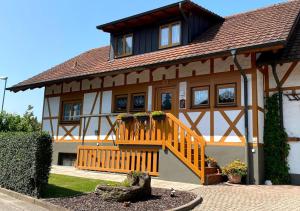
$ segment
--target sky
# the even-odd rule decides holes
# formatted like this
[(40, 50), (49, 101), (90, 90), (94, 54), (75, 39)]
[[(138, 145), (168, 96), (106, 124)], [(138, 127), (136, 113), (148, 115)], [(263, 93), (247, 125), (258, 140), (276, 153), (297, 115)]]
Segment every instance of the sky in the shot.
[[(109, 44), (109, 34), (103, 32), (96, 29), (96, 26), (105, 23), (176, 2), (176, 0), (112, 0), (108, 1), (100, 0), (28, 0), (24, 1), (16, 0), (0, 0), (0, 76), (8, 76), (8, 87), (48, 69), (73, 57), (87, 50)], [(222, 16), (226, 16), (282, 2), (282, 0), (194, 0), (192, 1)], [(42, 115), (43, 99), (44, 89), (35, 89), (16, 93), (10, 92), (6, 92), (6, 96), (4, 110), (11, 113), (23, 114), (26, 110), (28, 105), (34, 106), (34, 113), (40, 120)], [(1, 104), (4, 87), (4, 81), (0, 81), (0, 94)]]

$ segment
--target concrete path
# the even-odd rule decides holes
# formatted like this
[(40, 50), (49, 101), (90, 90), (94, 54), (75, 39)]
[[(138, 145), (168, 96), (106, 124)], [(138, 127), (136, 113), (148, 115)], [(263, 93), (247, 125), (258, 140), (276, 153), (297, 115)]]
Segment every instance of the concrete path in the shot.
[[(126, 178), (125, 174), (117, 174), (105, 172), (101, 172), (82, 170), (77, 169), (73, 167), (70, 167), (53, 165), (51, 169), (51, 173), (58, 174), (73, 176), (88, 178), (95, 179), (108, 180), (112, 181), (121, 182)], [(201, 185), (185, 183), (167, 181), (158, 179), (152, 177), (152, 187), (165, 188), (173, 188), (176, 190), (181, 190), (190, 191), (195, 189), (201, 187)]]
[(47, 209), (41, 207), (30, 203), (19, 200), (7, 195), (2, 193), (0, 193), (0, 211), (46, 211)]
[(258, 186), (252, 185), (248, 186), (242, 185), (217, 185), (213, 186), (204, 186), (197, 189), (193, 191), (195, 193), (203, 197), (203, 202), (193, 210), (218, 211), (224, 211), (222, 210), (231, 211), (233, 210), (238, 211), (269, 211), (273, 210), (280, 211), (300, 211), (300, 186), (264, 186), (262, 185)]

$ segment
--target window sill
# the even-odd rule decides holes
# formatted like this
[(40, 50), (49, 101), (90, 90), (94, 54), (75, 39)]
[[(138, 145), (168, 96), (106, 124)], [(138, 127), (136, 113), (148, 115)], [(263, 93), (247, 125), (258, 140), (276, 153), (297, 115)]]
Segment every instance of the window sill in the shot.
[(60, 120), (59, 125), (80, 125), (80, 121), (61, 121)]

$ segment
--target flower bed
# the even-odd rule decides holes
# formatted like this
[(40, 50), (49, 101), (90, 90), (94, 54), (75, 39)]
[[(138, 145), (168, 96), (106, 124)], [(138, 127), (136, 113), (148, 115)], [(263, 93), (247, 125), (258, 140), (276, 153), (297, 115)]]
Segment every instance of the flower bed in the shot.
[(152, 188), (152, 195), (148, 197), (142, 199), (138, 201), (126, 202), (119, 202), (105, 201), (100, 198), (97, 194), (93, 193), (86, 194), (79, 196), (64, 198), (46, 199), (50, 202), (56, 205), (61, 206), (67, 208), (71, 210), (145, 210), (152, 211), (166, 210), (178, 207), (188, 203), (197, 197), (193, 194), (188, 192), (180, 191), (176, 191), (174, 197), (171, 197), (171, 190), (168, 189)]

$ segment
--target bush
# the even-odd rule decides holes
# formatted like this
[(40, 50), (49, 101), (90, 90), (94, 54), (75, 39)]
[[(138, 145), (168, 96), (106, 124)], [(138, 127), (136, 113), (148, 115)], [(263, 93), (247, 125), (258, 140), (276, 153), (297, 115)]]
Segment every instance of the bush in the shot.
[(4, 112), (0, 113), (0, 132), (29, 132), (38, 131), (41, 129), (41, 125), (36, 118), (33, 113), (33, 107), (29, 105), (27, 110), (23, 116), (22, 116), (15, 114), (11, 114)]
[(226, 166), (222, 168), (222, 173), (227, 176), (230, 175), (237, 175), (242, 176), (242, 177), (247, 175), (247, 168), (246, 164), (240, 161), (240, 160), (236, 160)]
[(21, 132), (16, 133), (0, 133), (0, 182), (0, 186), (18, 192), (31, 196), (40, 197), (44, 188), (48, 181), (52, 158), (52, 144), (50, 135), (40, 132), (27, 133)]
[(290, 183), (289, 168), (287, 159), (289, 152), (289, 145), (287, 142), (287, 135), (284, 128), (282, 128), (280, 122), (279, 99), (278, 94), (274, 94), (274, 95), (268, 98), (266, 106), (267, 110), (265, 121), (264, 134), (264, 150), (265, 172), (265, 177), (267, 180), (271, 180), (273, 184), (286, 184)]

